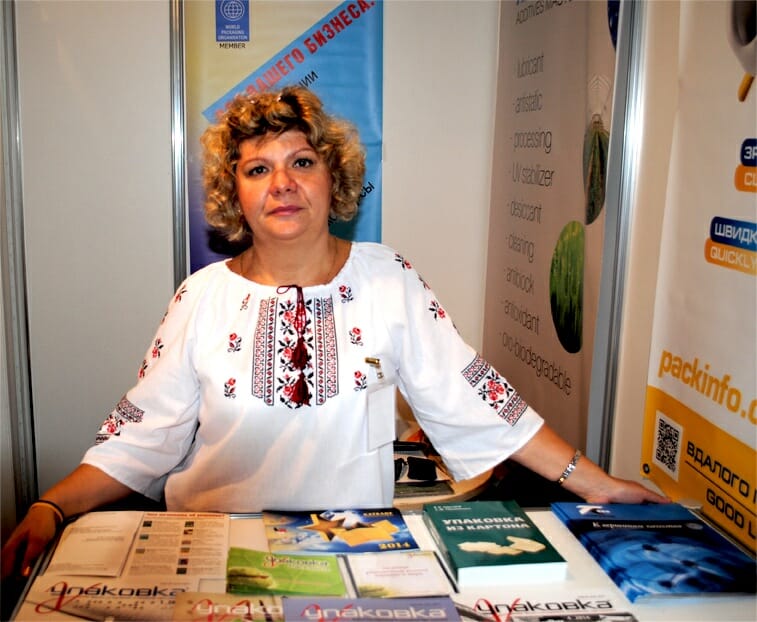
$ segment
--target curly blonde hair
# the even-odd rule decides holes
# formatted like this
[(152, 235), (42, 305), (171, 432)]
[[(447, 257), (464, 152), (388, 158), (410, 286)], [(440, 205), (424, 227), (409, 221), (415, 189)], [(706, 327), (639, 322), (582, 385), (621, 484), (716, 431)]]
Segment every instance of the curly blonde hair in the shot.
[(235, 182), (236, 168), (240, 153), (240, 144), (247, 139), (270, 135), (276, 136), (290, 130), (302, 131), (313, 148), (323, 159), (331, 173), (332, 183), (332, 201), (330, 219), (347, 221), (356, 215), (365, 171), (365, 153), (354, 125), (325, 113), (321, 100), (311, 91), (301, 86), (288, 86), (279, 90), (248, 96), (240, 95), (235, 97), (218, 122), (206, 129), (201, 138), (203, 149), (203, 180), (205, 191), (205, 213), (207, 222), (231, 242), (236, 242), (251, 236), (251, 232), (240, 207)]

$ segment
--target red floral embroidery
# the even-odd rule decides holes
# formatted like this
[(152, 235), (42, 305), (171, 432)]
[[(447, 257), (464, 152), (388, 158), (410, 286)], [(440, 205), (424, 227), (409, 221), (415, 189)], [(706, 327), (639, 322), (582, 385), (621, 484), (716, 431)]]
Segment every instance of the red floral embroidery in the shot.
[(224, 396), (228, 398), (236, 398), (235, 388), (236, 382), (236, 378), (229, 378), (224, 384)]
[(484, 359), (480, 355), (476, 355), (472, 361), (462, 371), (462, 375), (484, 401), (497, 412), (500, 417), (510, 425), (515, 425), (526, 410), (527, 404), (507, 381)]
[(243, 300), (240, 307), (240, 310), (247, 310), (250, 297), (250, 294), (248, 293)]
[(283, 398), (291, 401), (294, 390), (294, 385), (297, 379), (288, 374), (285, 374), (282, 383), (279, 388)]
[(155, 341), (152, 351), (152, 358), (155, 359), (160, 357), (160, 353), (164, 346), (162, 339), (158, 337)]
[(403, 270), (408, 270), (412, 269), (412, 267), (411, 263), (398, 253), (395, 253), (395, 257), (394, 258), (401, 266)]
[(138, 378), (142, 378), (145, 376), (147, 368), (148, 368), (148, 364), (146, 359), (143, 359), (138, 372)]
[(241, 350), (241, 344), (242, 338), (235, 333), (231, 333), (229, 336), (229, 344), (226, 352), (232, 353), (233, 352), (237, 352)]
[(107, 440), (113, 436), (118, 436), (127, 423), (140, 423), (143, 419), (144, 411), (139, 408), (132, 403), (124, 396), (118, 403), (115, 408), (105, 420), (98, 431), (95, 442), (99, 444)]
[(446, 318), (446, 313), (444, 310), (436, 300), (432, 300), (430, 304), (429, 309), (432, 313), (435, 320), (442, 319)]
[(362, 338), (361, 329), (357, 327), (353, 327), (349, 332), (350, 339), (352, 344), (361, 346), (363, 345)]
[(486, 383), (485, 388), (481, 389), (486, 392), (487, 392), (489, 401), (494, 401), (498, 400), (505, 392), (505, 387), (500, 383), (490, 378)]
[(176, 302), (181, 302), (182, 298), (183, 295), (187, 292), (187, 288), (183, 285), (179, 291), (178, 290), (174, 298), (175, 303)]
[[(303, 302), (307, 311), (299, 354), (306, 356), (299, 360), (300, 366), (295, 364), (297, 357), (296, 353), (299, 339), (295, 324), (297, 305), (289, 300), (276, 297), (261, 300), (259, 318), (252, 338), (254, 346), (250, 348), (253, 358), (252, 395), (261, 399), (269, 406), (278, 402), (292, 409), (305, 405), (305, 392), (300, 390), (308, 388), (311, 396), (308, 402), (320, 405), (339, 393), (337, 354), (332, 297), (314, 298)], [(296, 403), (293, 398), (303, 399), (301, 404)], [(295, 388), (297, 381), (301, 386)]]
[(498, 410), (512, 394), (514, 390), (494, 369), (489, 368), (488, 372), (478, 388), (478, 393), (480, 397), (496, 410)]
[(357, 391), (363, 390), (367, 388), (367, 376), (359, 370), (354, 372), (355, 384), (354, 390)]
[(346, 285), (340, 285), (338, 289), (340, 297), (342, 303), (350, 302), (354, 299), (353, 296), (352, 291), (350, 287)]

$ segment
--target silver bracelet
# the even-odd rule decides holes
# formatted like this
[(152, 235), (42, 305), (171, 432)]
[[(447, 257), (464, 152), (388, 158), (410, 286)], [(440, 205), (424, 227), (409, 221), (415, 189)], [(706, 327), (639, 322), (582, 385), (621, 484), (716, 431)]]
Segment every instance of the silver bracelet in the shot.
[(577, 449), (574, 455), (557, 481), (558, 485), (562, 485), (565, 481), (575, 469), (577, 463), (582, 455), (581, 449)]

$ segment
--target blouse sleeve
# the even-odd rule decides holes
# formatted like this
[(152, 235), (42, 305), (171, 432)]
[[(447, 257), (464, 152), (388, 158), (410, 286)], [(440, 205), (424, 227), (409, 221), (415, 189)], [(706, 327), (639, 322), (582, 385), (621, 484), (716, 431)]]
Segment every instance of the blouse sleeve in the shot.
[(84, 455), (82, 463), (93, 465), (134, 490), (154, 499), (161, 498), (166, 474), (179, 464), (191, 446), (196, 428), (199, 399), (199, 386), (192, 362), (194, 309), (202, 283), (196, 274), (183, 283), (175, 293), (140, 366), (136, 385), (124, 395), (100, 427), (95, 444)]
[[(543, 419), (531, 409), (507, 380), (462, 339), (450, 318), (430, 288), (406, 259), (397, 256), (393, 289), (384, 291), (400, 291), (402, 295), (392, 298), (389, 308), (387, 329), (398, 357), (397, 363), (400, 389), (423, 429), (456, 479), (468, 479), (497, 465), (522, 446), (536, 433), (543, 423)], [(384, 297), (381, 304), (386, 307), (388, 297)]]

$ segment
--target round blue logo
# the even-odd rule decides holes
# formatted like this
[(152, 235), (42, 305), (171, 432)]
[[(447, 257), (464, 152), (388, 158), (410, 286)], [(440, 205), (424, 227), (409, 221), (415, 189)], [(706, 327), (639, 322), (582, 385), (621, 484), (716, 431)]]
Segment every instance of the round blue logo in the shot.
[(220, 12), (224, 18), (230, 21), (236, 21), (242, 18), (245, 13), (245, 8), (243, 3), (239, 0), (227, 0), (221, 3)]

